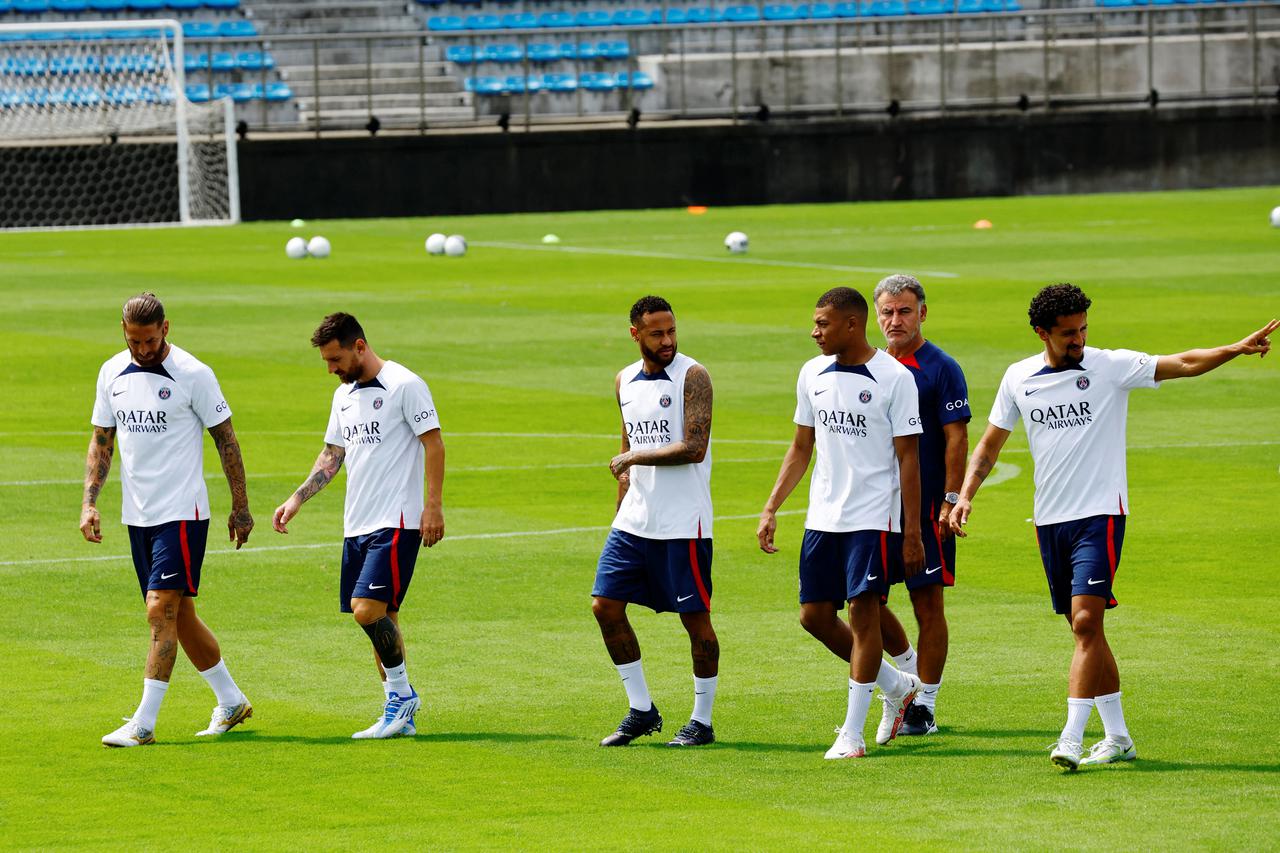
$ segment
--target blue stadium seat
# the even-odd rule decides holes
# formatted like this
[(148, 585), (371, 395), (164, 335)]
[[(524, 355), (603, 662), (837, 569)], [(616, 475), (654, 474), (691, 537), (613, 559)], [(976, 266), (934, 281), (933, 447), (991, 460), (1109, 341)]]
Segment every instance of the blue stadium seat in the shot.
[(501, 15), (502, 27), (506, 29), (534, 29), (538, 27), (538, 21), (537, 16), (531, 13), (512, 13)]
[(488, 76), (484, 77), (467, 78), (464, 82), (464, 89), (480, 95), (498, 95), (505, 92), (505, 80), (497, 77)]
[(654, 22), (654, 14), (648, 10), (635, 8), (617, 10), (612, 17), (612, 24), (619, 26), (640, 26), (647, 25)]
[(193, 72), (203, 70), (207, 70), (210, 66), (209, 54), (205, 52), (193, 53), (189, 52), (184, 54), (184, 70), (187, 72)]
[(520, 45), (512, 43), (496, 43), (487, 45), (483, 49), (482, 61), (502, 63), (518, 63), (524, 60), (524, 50)]
[(43, 75), (47, 69), (47, 63), (44, 59), (36, 57), (21, 58), (16, 56), (5, 59), (4, 68), (4, 74), (12, 76), (30, 76)]
[(127, 0), (126, 7), (131, 11), (136, 11), (146, 13), (158, 12), (164, 8), (164, 0)]
[(945, 14), (947, 10), (941, 0), (909, 0), (908, 5), (908, 13), (912, 15), (936, 15)]
[(984, 11), (983, 0), (959, 0), (957, 11), (961, 14), (978, 14)]
[(256, 38), (258, 34), (256, 27), (252, 22), (246, 19), (231, 19), (217, 25), (218, 35), (225, 38)]
[(104, 92), (104, 98), (108, 104), (125, 106), (137, 103), (146, 99), (140, 87), (132, 86), (112, 86), (106, 88)]
[(185, 93), (188, 100), (195, 103), (203, 103), (208, 102), (211, 98), (211, 94), (210, 87), (206, 84), (194, 84), (185, 86)]
[(88, 0), (90, 10), (97, 12), (115, 13), (125, 11), (125, 0)]
[(578, 58), (578, 45), (573, 42), (563, 42), (558, 47), (561, 59), (566, 60), (573, 60)]
[(688, 22), (687, 10), (677, 7), (671, 7), (666, 10), (665, 22), (668, 24), (684, 24)]
[(884, 0), (879, 4), (881, 8), (880, 17), (898, 17), (907, 15), (908, 12), (905, 0)]
[(865, 14), (866, 8), (858, 3), (857, 0), (846, 0), (846, 2), (839, 2), (835, 4), (833, 8), (836, 16), (842, 18), (855, 18)]
[(509, 75), (504, 80), (504, 91), (513, 94), (524, 94), (526, 86), (526, 78), (522, 75)]
[(476, 14), (467, 16), (465, 20), (465, 28), (471, 30), (493, 30), (501, 28), (501, 20), (498, 16), (489, 14)]
[(585, 10), (577, 13), (574, 17), (575, 26), (596, 28), (607, 27), (611, 25), (612, 21), (612, 17), (608, 12), (600, 10)]
[(578, 84), (583, 90), (606, 92), (613, 91), (617, 85), (617, 79), (615, 74), (606, 72), (588, 72), (579, 75)]
[(577, 45), (576, 55), (577, 59), (589, 61), (599, 59), (601, 56), (599, 48), (596, 44), (588, 42), (584, 42)]
[(763, 19), (773, 21), (789, 21), (799, 19), (801, 16), (797, 13), (796, 8), (788, 4), (770, 4), (763, 7)]
[(102, 101), (102, 96), (96, 89), (90, 86), (71, 86), (55, 90), (52, 94), (52, 102), (58, 104), (74, 107), (91, 107), (100, 105)]
[(243, 51), (236, 54), (236, 65), (242, 71), (254, 72), (274, 69), (276, 64), (272, 54), (260, 51)]
[(50, 0), (13, 0), (13, 11), (21, 14), (40, 15), (46, 14), (51, 11)]
[(546, 86), (543, 75), (539, 74), (530, 74), (525, 80), (525, 90), (531, 93), (536, 93), (545, 90)]
[(539, 25), (542, 28), (564, 28), (574, 26), (574, 16), (570, 13), (561, 11), (541, 13), (538, 17)]
[(264, 98), (269, 102), (281, 102), (290, 100), (293, 96), (292, 90), (286, 83), (277, 81), (266, 84)]
[[(797, 11), (802, 13), (803, 17), (814, 20), (822, 20), (836, 18), (837, 14), (833, 5), (825, 2), (818, 2), (820, 3), (802, 4), (797, 7)], [(854, 6), (854, 13), (851, 17), (856, 17), (856, 4), (850, 4)]]
[(639, 71), (631, 72), (629, 77), (626, 71), (616, 73), (616, 86), (620, 89), (624, 89), (628, 88), (628, 81), (630, 89), (639, 91), (651, 89), (655, 86), (653, 78), (649, 74)]
[(474, 48), (470, 45), (454, 44), (446, 47), (445, 52), (445, 56), (446, 60), (459, 64), (472, 64), (475, 60), (475, 53)]
[(723, 20), (726, 22), (750, 22), (760, 20), (760, 13), (758, 7), (749, 5), (735, 5), (727, 7), (723, 10)]
[(200, 0), (167, 0), (166, 7), (171, 10), (178, 11), (192, 11), (200, 8)]
[(543, 78), (545, 87), (547, 91), (559, 93), (567, 93), (576, 91), (577, 87), (577, 80), (573, 74), (563, 73), (557, 73), (553, 74), (545, 74)]
[(428, 30), (437, 32), (450, 31), (460, 31), (465, 29), (465, 22), (461, 17), (449, 15), (447, 16), (434, 16), (428, 19), (427, 26)]
[(687, 20), (689, 24), (700, 24), (719, 23), (726, 20), (723, 9), (711, 7), (694, 7), (686, 10)]
[(65, 14), (78, 14), (88, 11), (89, 7), (88, 0), (51, 0), (50, 7), (53, 11)]
[(236, 70), (237, 66), (236, 60), (234, 54), (227, 52), (217, 52), (210, 55), (210, 69), (216, 72), (228, 73)]
[(240, 0), (203, 0), (203, 7), (216, 10), (234, 10), (240, 8)]
[(560, 49), (557, 45), (545, 43), (529, 43), (527, 50), (527, 55), (530, 61), (537, 62), (552, 62), (560, 60), (562, 57)]
[[(0, 0), (0, 15), (8, 13), (12, 11), (12, 0)], [(15, 94), (17, 93), (12, 93), (8, 90), (0, 90), (0, 94), (10, 93), (11, 94)]]
[[(81, 57), (72, 55), (70, 56), (50, 56), (47, 61), (47, 73), (55, 75), (74, 75), (86, 72), (99, 73), (100, 65), (93, 56)], [(90, 64), (86, 60), (93, 60)]]
[(603, 59), (619, 60), (628, 58), (630, 54), (629, 43), (625, 41), (601, 41), (598, 46), (599, 54)]
[(255, 90), (253, 85), (245, 83), (236, 83), (231, 85), (230, 96), (235, 103), (242, 103), (250, 101), (254, 99), (256, 95)]
[(21, 96), (18, 92), (6, 89), (0, 89), (0, 109), (13, 108), (22, 105), (22, 100)]
[(213, 38), (218, 36), (218, 26), (212, 22), (198, 21), (191, 21), (182, 23), (182, 29), (184, 37), (189, 38)]

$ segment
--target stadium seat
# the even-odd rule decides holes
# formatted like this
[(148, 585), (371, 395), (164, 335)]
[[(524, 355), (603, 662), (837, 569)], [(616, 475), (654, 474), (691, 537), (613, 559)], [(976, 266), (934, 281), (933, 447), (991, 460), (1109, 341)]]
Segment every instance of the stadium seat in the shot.
[(186, 53), (184, 56), (184, 71), (191, 72), (209, 69), (210, 65), (209, 53), (201, 52), (199, 53)]
[(763, 6), (762, 15), (764, 20), (777, 21), (784, 21), (795, 20), (799, 17), (794, 7), (787, 4), (771, 4)]
[(632, 8), (617, 10), (612, 17), (612, 23), (617, 26), (640, 26), (647, 25), (654, 22), (654, 13), (644, 9)]
[(490, 14), (477, 14), (467, 16), (465, 20), (465, 28), (471, 30), (493, 30), (500, 29), (502, 25), (501, 20), (498, 16)]
[(617, 85), (617, 79), (615, 74), (606, 72), (588, 72), (579, 75), (578, 83), (580, 87), (588, 91), (597, 91), (604, 92), (613, 91)]
[(218, 36), (218, 26), (212, 22), (196, 21), (191, 21), (182, 23), (182, 30), (185, 38), (213, 38)]
[(577, 80), (573, 74), (561, 73), (543, 75), (544, 84), (547, 91), (559, 93), (570, 93), (576, 91), (577, 87)]
[(203, 7), (216, 10), (234, 10), (240, 8), (240, 0), (203, 0)]
[(208, 102), (211, 98), (211, 94), (210, 87), (206, 84), (194, 84), (185, 86), (185, 93), (188, 100), (194, 103), (203, 103)]
[(538, 27), (538, 21), (537, 16), (531, 13), (510, 13), (501, 16), (502, 26), (505, 29), (534, 29)]
[(541, 13), (538, 17), (539, 27), (544, 28), (566, 28), (574, 26), (574, 16), (570, 13), (562, 11)]
[(149, 14), (162, 10), (165, 5), (164, 0), (127, 0), (126, 6), (129, 11), (135, 11)]
[[(802, 4), (797, 7), (797, 11), (805, 18), (815, 20), (819, 20), (832, 19), (838, 16), (836, 11), (836, 7), (829, 3), (819, 2), (820, 3)], [(847, 5), (853, 5), (854, 14), (848, 17), (856, 17), (856, 3)]]
[(735, 5), (727, 7), (723, 10), (723, 20), (726, 22), (752, 22), (760, 19), (760, 12), (757, 6), (743, 5)]
[(94, 12), (117, 13), (125, 10), (125, 0), (88, 0), (90, 10)]
[(545, 43), (530, 43), (527, 48), (527, 55), (529, 60), (533, 62), (555, 62), (562, 58), (561, 51), (557, 45)]
[(589, 61), (601, 58), (601, 54), (599, 48), (596, 44), (588, 42), (584, 42), (577, 45), (576, 54), (576, 59)]
[(984, 10), (983, 0), (959, 0), (957, 11), (961, 14), (969, 15), (982, 13)]
[(908, 12), (905, 0), (882, 0), (880, 17), (898, 17), (907, 15)]
[(497, 95), (502, 94), (506, 91), (505, 84), (505, 79), (490, 76), (486, 77), (468, 78), (464, 83), (464, 88), (477, 94), (482, 95)]
[(260, 51), (241, 51), (236, 56), (236, 65), (242, 71), (254, 72), (274, 69), (276, 64), (272, 54)]
[(428, 30), (437, 32), (450, 31), (460, 31), (466, 28), (464, 20), (458, 16), (434, 16), (428, 19), (427, 26)]
[(19, 93), (8, 89), (0, 89), (0, 109), (12, 108), (22, 105), (22, 99)]
[(523, 94), (526, 89), (526, 78), (522, 75), (508, 75), (503, 82), (504, 91), (513, 94)]
[(50, 5), (51, 10), (57, 12), (65, 14), (78, 14), (88, 11), (89, 7), (88, 0), (51, 0)]
[(688, 23), (687, 11), (682, 8), (675, 7), (666, 9), (665, 18), (666, 24), (683, 24)]
[(520, 45), (511, 43), (498, 43), (486, 45), (483, 49), (482, 60), (487, 62), (506, 63), (518, 63), (524, 60), (524, 50)]
[(119, 106), (125, 106), (137, 103), (144, 100), (144, 95), (139, 87), (131, 86), (112, 86), (106, 88), (103, 93), (104, 100), (109, 104)]
[(269, 102), (281, 102), (290, 100), (293, 96), (292, 90), (286, 83), (277, 81), (268, 83), (265, 88), (265, 100)]
[(12, 7), (13, 11), (17, 13), (35, 15), (41, 15), (46, 14), (51, 11), (50, 0), (13, 0)]
[(166, 7), (171, 10), (178, 11), (192, 11), (200, 8), (200, 0), (167, 0)]
[(689, 24), (701, 24), (718, 23), (727, 20), (724, 13), (721, 9), (710, 7), (694, 7), (686, 10), (687, 20)]
[(246, 19), (231, 19), (217, 25), (218, 35), (225, 38), (235, 38), (239, 39), (250, 38), (256, 38), (258, 34), (256, 27), (252, 22)]
[(610, 26), (612, 22), (612, 16), (607, 12), (599, 10), (586, 10), (577, 13), (574, 17), (574, 25), (580, 27), (602, 28)]
[(628, 77), (628, 72), (617, 72), (616, 81), (617, 88), (623, 89), (628, 88), (628, 80), (632, 90), (646, 90), (654, 88), (655, 83), (653, 79), (649, 74), (639, 71), (631, 72)]
[(630, 54), (630, 50), (628, 42), (624, 41), (601, 41), (598, 46), (599, 54), (601, 58), (613, 60), (619, 60), (628, 58)]
[(473, 47), (469, 45), (454, 44), (446, 47), (445, 52), (445, 56), (446, 60), (459, 64), (472, 64), (475, 60), (475, 52)]

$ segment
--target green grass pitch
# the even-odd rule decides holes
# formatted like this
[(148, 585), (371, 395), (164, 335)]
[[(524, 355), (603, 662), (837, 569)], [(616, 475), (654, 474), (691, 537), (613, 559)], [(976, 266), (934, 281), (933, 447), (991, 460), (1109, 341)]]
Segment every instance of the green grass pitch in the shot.
[[(1071, 636), (1051, 613), (1031, 525), (1031, 465), (1020, 429), (1003, 455), (1005, 481), (980, 491), (948, 605), (953, 645), (938, 708), (941, 734), (874, 749), (864, 761), (823, 762), (845, 708), (847, 671), (798, 626), (795, 570), (803, 516), (784, 516), (774, 557), (757, 550), (754, 524), (791, 434), (796, 369), (817, 351), (807, 336), (815, 297), (838, 283), (869, 290), (888, 271), (919, 271), (930, 296), (926, 334), (958, 358), (969, 377), (976, 442), (1004, 367), (1040, 346), (1026, 324), (1026, 303), (1040, 285), (1073, 280), (1094, 298), (1089, 343), (1162, 353), (1234, 341), (1280, 313), (1280, 233), (1266, 226), (1278, 189), (1194, 193), (720, 209), (696, 218), (681, 210), (307, 224), (334, 244), (330, 260), (291, 262), (282, 249), (294, 231), (278, 222), (219, 229), (0, 235), (1, 328), (8, 349), (0, 411), (0, 847), (60, 849), (673, 848), (1268, 848), (1280, 837), (1275, 511), (1280, 461), (1280, 356), (1237, 360), (1208, 376), (1132, 394), (1128, 452), (1132, 515), (1109, 624), (1139, 761), (1064, 777), (1045, 753), (1063, 722)], [(706, 363), (714, 380), (715, 620), (723, 648), (714, 748), (674, 753), (650, 738), (618, 751), (595, 746), (625, 712), (625, 698), (589, 612), (589, 588), (616, 494), (606, 463), (618, 446), (612, 375), (635, 356), (625, 317), (632, 300), (655, 291), (676, 305), (682, 350)], [(76, 526), (96, 369), (123, 345), (117, 323), (122, 300), (146, 288), (165, 299), (175, 341), (215, 368), (235, 415), (258, 528), (237, 554), (215, 536), (228, 510), (228, 492), (206, 442), (214, 521), (199, 604), (257, 712), (249, 724), (214, 743), (192, 737), (207, 720), (213, 695), (181, 656), (151, 749), (103, 750), (98, 740), (136, 705), (148, 636), (119, 514), (118, 464), (102, 497), (105, 542), (85, 544)], [(425, 701), (417, 740), (351, 742), (381, 703), (367, 638), (336, 608), (343, 478), (307, 505), (286, 538), (270, 531), (271, 510), (303, 479), (320, 448), (333, 382), (307, 338), (322, 314), (341, 308), (359, 315), (376, 350), (427, 377), (442, 415), (448, 452), (445, 542), (421, 557), (404, 613), (411, 674)], [(651, 686), (672, 733), (693, 704), (687, 642), (675, 617), (632, 610)], [(421, 241), (432, 230), (468, 236), (466, 259), (428, 258)], [(751, 235), (751, 254), (730, 258), (720, 240), (735, 228)], [(785, 509), (805, 507), (804, 483)]]

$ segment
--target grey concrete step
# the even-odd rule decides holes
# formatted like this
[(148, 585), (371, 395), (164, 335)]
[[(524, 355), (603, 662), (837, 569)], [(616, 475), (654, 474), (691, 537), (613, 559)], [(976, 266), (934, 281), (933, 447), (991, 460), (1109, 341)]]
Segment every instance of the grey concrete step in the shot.
[[(381, 79), (374, 81), (373, 91), (375, 96), (395, 94), (417, 95), (423, 89), (429, 94), (456, 92), (459, 87), (457, 79), (451, 76), (441, 75), (421, 80), (417, 77), (394, 79)], [(336, 96), (347, 95), (365, 97), (369, 88), (366, 81), (354, 79), (346, 80), (331, 80), (322, 76), (319, 87), (322, 96)], [(302, 80), (290, 79), (290, 85), (296, 97), (310, 97), (316, 90), (315, 82), (309, 79)]]

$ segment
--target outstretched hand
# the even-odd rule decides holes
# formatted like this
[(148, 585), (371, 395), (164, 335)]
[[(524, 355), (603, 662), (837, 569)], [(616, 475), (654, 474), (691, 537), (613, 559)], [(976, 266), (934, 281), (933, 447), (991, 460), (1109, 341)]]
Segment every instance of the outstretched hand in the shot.
[(1270, 351), (1271, 343), (1269, 336), (1280, 327), (1280, 319), (1274, 319), (1261, 329), (1241, 340), (1238, 345), (1241, 349), (1243, 354), (1249, 355), (1258, 354), (1263, 358)]

